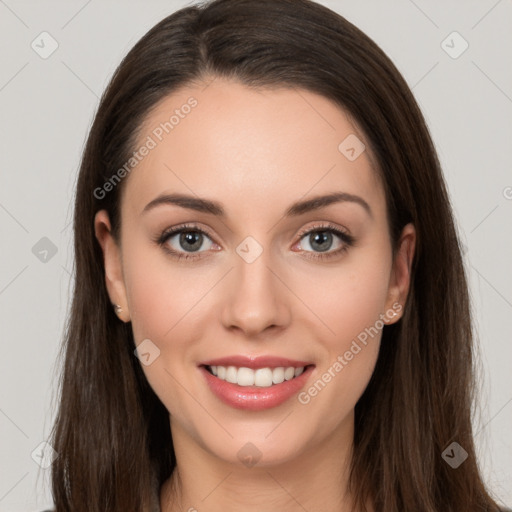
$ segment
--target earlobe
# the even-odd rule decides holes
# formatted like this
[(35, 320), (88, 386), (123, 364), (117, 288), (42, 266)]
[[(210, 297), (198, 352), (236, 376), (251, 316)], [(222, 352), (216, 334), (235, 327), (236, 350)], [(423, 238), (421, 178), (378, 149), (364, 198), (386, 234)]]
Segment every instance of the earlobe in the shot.
[(111, 232), (111, 228), (109, 216), (107, 210), (101, 210), (96, 213), (94, 221), (95, 235), (102, 249), (105, 273), (105, 284), (113, 307), (115, 312), (120, 319), (125, 322), (130, 321), (130, 316), (128, 308), (126, 289), (123, 277), (120, 250), (118, 245)]
[(388, 292), (387, 309), (397, 313), (391, 317), (387, 323), (392, 324), (399, 320), (403, 313), (405, 303), (409, 292), (412, 266), (415, 252), (416, 242), (416, 231), (413, 224), (409, 223), (403, 229), (399, 240), (391, 275)]

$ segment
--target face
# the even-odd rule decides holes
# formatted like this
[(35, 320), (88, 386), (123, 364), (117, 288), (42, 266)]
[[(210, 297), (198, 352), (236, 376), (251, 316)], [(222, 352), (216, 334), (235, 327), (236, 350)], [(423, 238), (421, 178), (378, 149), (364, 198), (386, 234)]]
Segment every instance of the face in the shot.
[[(137, 146), (149, 148), (123, 182), (121, 244), (112, 240), (107, 212), (101, 211), (95, 217), (96, 235), (104, 251), (107, 287), (112, 302), (122, 305), (121, 321), (131, 321), (136, 345), (141, 344), (141, 363), (148, 381), (170, 413), (172, 437), (186, 439), (219, 460), (241, 465), (250, 442), (258, 449), (261, 465), (285, 462), (324, 445), (330, 439), (351, 436), (354, 406), (368, 384), (376, 362), (383, 325), (399, 320), (407, 293), (415, 238), (413, 226), (405, 227), (393, 261), (383, 188), (371, 164), (370, 150), (363, 135), (340, 108), (323, 97), (301, 89), (256, 90), (217, 77), (209, 86), (189, 86), (169, 96), (147, 115)], [(314, 203), (310, 199), (340, 193), (337, 201)], [(189, 195), (179, 206), (166, 195)]]

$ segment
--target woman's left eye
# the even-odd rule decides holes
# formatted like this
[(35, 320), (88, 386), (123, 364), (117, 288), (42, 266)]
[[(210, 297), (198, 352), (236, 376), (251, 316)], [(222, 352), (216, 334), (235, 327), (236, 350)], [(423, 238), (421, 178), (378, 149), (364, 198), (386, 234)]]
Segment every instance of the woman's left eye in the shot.
[[(324, 260), (333, 257), (339, 256), (355, 244), (355, 238), (351, 235), (331, 225), (324, 226), (316, 226), (300, 234), (300, 239), (306, 239), (306, 245), (314, 251), (308, 251), (308, 258)], [(341, 241), (336, 250), (330, 250), (336, 237)], [(301, 241), (300, 245), (301, 249), (305, 249)]]
[[(350, 247), (354, 245), (355, 240), (353, 236), (338, 229), (331, 225), (321, 226), (316, 226), (304, 232), (299, 235), (300, 240), (306, 239), (306, 247), (300, 242), (300, 248), (308, 254), (307, 258), (314, 259), (325, 259), (339, 255), (344, 252)], [(194, 225), (184, 225), (164, 231), (155, 241), (163, 247), (172, 256), (178, 259), (196, 259), (200, 257), (201, 250), (204, 246), (205, 241), (209, 240), (210, 246), (207, 250), (212, 248), (215, 244), (204, 230)], [(336, 238), (342, 242), (336, 250), (332, 251), (333, 240)]]

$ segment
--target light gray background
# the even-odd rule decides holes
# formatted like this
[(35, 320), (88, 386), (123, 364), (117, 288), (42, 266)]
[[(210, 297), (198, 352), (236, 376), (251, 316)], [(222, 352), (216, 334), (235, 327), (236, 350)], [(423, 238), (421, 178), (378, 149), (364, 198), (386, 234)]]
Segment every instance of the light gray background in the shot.
[[(1, 332), (0, 383), (0, 511), (35, 511), (52, 504), (48, 484), (49, 470), (40, 469), (31, 458), (32, 451), (47, 438), (55, 413), (56, 357), (69, 304), (72, 262), (72, 197), (82, 148), (101, 94), (121, 58), (147, 30), (170, 13), (193, 2), (178, 1), (36, 1), (0, 0), (0, 112), (0, 174), (0, 221), (2, 252), (0, 279)], [(481, 341), (482, 414), (475, 421), (477, 447), (485, 478), (501, 502), (512, 505), (512, 371), (512, 278), (509, 266), (512, 259), (512, 174), (511, 170), (512, 100), (512, 4), (510, 0), (452, 1), (403, 0), (399, 1), (324, 0), (320, 2), (340, 13), (374, 39), (393, 60), (413, 90), (431, 130), (447, 180), (466, 254), (475, 314), (475, 328)], [(48, 59), (42, 59), (30, 46), (43, 30), (49, 32), (60, 46)], [(454, 60), (440, 44), (455, 30), (470, 44), (467, 50)], [(31, 250), (42, 237), (50, 238), (58, 252), (43, 263)], [(452, 37), (445, 42), (456, 52), (463, 42)]]

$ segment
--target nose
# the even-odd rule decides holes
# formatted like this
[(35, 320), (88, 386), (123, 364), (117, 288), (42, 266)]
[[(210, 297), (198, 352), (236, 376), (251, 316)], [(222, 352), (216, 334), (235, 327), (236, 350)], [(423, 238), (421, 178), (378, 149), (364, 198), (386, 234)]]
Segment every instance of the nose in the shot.
[(282, 282), (276, 271), (272, 268), (265, 251), (254, 261), (249, 263), (241, 259), (235, 261), (235, 267), (232, 271), (228, 286), (227, 298), (222, 311), (222, 321), (225, 327), (230, 330), (240, 330), (247, 337), (256, 337), (265, 331), (273, 329), (281, 329), (288, 325), (291, 315), (289, 306), (290, 302), (290, 292)]

